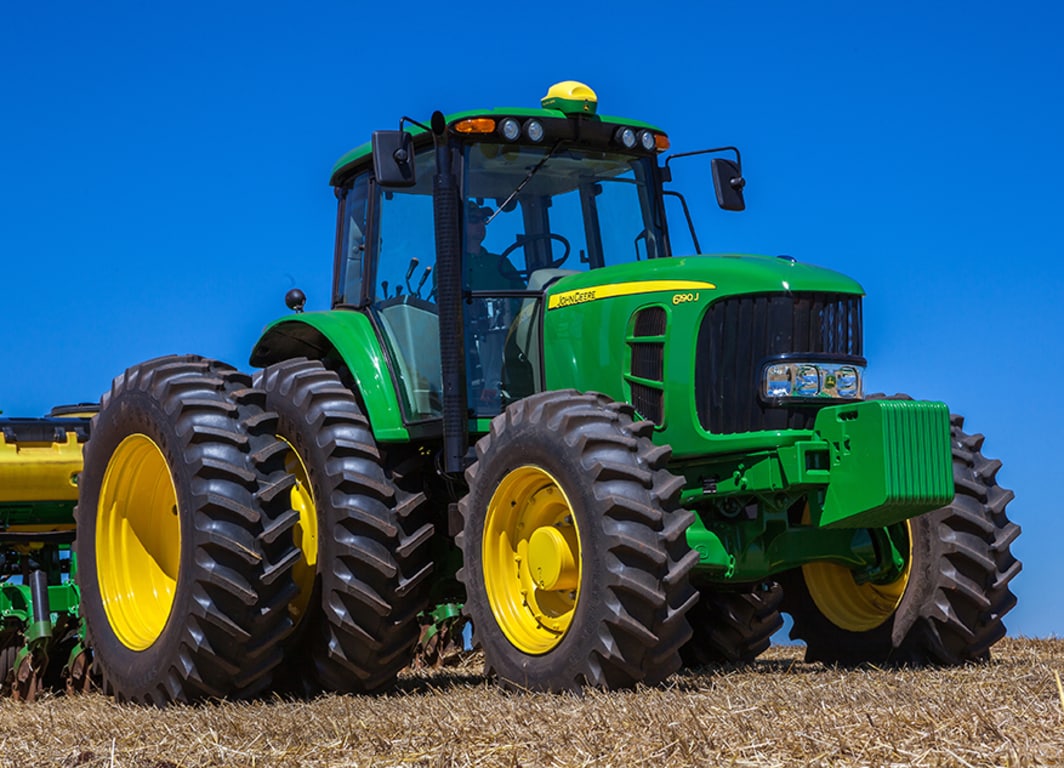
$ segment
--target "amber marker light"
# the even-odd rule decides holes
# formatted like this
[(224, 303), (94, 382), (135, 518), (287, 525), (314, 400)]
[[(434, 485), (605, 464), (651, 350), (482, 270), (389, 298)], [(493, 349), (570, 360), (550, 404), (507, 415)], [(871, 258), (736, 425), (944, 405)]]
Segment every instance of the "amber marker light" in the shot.
[(659, 153), (669, 149), (670, 145), (669, 139), (665, 134), (655, 133), (654, 136), (656, 149)]
[(460, 121), (454, 125), (454, 130), (459, 133), (474, 134), (490, 133), (494, 131), (496, 126), (495, 120), (491, 118), (473, 118)]

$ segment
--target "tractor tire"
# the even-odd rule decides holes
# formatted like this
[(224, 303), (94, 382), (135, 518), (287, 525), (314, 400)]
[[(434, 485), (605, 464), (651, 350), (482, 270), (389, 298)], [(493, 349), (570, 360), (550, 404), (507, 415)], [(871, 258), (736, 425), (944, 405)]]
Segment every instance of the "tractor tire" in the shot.
[(553, 391), (534, 395), (512, 404), (492, 421), (491, 431), (476, 444), (477, 460), (466, 472), (469, 491), (459, 504), (463, 528), (457, 539), (463, 553), (463, 566), (458, 575), (467, 592), (466, 612), (473, 622), (474, 640), (484, 651), (487, 671), (508, 687), (545, 691), (574, 690), (584, 686), (613, 689), (660, 682), (681, 667), (680, 649), (691, 636), (686, 614), (698, 597), (688, 578), (698, 558), (684, 537), (694, 515), (677, 504), (683, 481), (665, 469), (671, 450), (651, 443), (652, 423), (635, 421), (632, 407), (593, 392)]
[(297, 515), (288, 505), (292, 480), (284, 469), (285, 444), (275, 438), (276, 418), (264, 410), (265, 394), (251, 388), (250, 378), (221, 363), (193, 356), (169, 356), (128, 368), (104, 395), (86, 450), (77, 509), (76, 551), (83, 617), (104, 691), (123, 701), (154, 705), (214, 698), (247, 698), (266, 691), (283, 656), (283, 642), (293, 629), (287, 608), (296, 591), (290, 572), (299, 556), (291, 537)]
[[(1017, 602), (1008, 585), (1022, 567), (1009, 551), (1021, 528), (1007, 519), (1006, 508), (1014, 493), (999, 486), (995, 478), (1002, 462), (985, 458), (981, 452), (983, 436), (964, 433), (962, 417), (952, 415), (951, 428), (955, 497), (951, 504), (908, 521), (911, 556), (907, 571), (895, 583), (878, 587), (881, 596), (868, 599), (870, 585), (856, 585), (845, 568), (829, 564), (808, 565), (780, 576), (784, 589), (783, 610), (793, 616), (792, 638), (807, 643), (806, 660), (835, 664), (953, 665), (989, 660), (991, 646), (1006, 635), (1003, 617)], [(870, 628), (849, 624), (852, 616), (875, 623), (879, 610), (882, 622)]]
[(745, 592), (719, 591), (710, 586), (701, 589), (699, 601), (687, 615), (693, 631), (692, 639), (680, 650), (686, 668), (720, 664), (744, 665), (751, 663), (762, 653), (770, 647), (772, 635), (784, 625), (779, 609), (784, 594), (778, 585), (772, 584), (768, 588)]
[(19, 645), (7, 645), (0, 648), (0, 698), (4, 698), (11, 695), (13, 688), (15, 664), (20, 647)]
[(292, 494), (293, 505), (301, 514), (296, 536), (303, 557), (295, 570), (300, 595), (290, 608), (301, 629), (288, 655), (293, 666), (287, 670), (296, 689), (369, 693), (391, 687), (399, 671), (410, 662), (420, 631), (417, 615), (426, 607), (428, 576), (433, 568), (428, 547), (435, 531), (427, 516), (426, 495), (419, 489), (409, 490), (386, 471), (372, 431), (351, 390), (319, 362), (300, 358), (276, 363), (256, 375), (255, 383), (265, 391), (267, 408), (278, 414), (277, 433), (288, 447), (287, 464), (296, 481)]

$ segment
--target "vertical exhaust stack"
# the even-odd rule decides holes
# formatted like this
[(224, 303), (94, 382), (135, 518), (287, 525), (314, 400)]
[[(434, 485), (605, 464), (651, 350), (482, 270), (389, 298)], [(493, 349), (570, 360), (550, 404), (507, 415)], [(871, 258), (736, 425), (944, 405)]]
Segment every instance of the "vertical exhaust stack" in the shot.
[(451, 154), (445, 138), (446, 124), (444, 116), (438, 111), (432, 115), (431, 128), (436, 140), (436, 163), (437, 173), (434, 179), (434, 220), (437, 254), (441, 366), (443, 397), (444, 467), (447, 473), (459, 473), (464, 470), (468, 441), (467, 399), (464, 372), (464, 359), (460, 238), (458, 226), (460, 209), (456, 181), (452, 171)]

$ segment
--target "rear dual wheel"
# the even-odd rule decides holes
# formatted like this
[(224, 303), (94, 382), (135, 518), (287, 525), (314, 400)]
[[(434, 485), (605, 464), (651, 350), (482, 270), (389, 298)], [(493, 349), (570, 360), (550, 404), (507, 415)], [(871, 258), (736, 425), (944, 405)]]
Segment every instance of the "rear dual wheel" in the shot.
[(951, 416), (951, 427), (955, 496), (951, 504), (911, 520), (894, 533), (908, 557), (906, 567), (896, 579), (886, 584), (857, 584), (848, 569), (828, 563), (811, 564), (780, 577), (784, 585), (784, 610), (795, 619), (790, 637), (807, 642), (806, 660), (843, 664), (873, 662), (958, 664), (989, 659), (991, 646), (1005, 635), (1003, 617), (1017, 602), (1008, 585), (1022, 567), (1009, 548), (1021, 529), (1007, 518), (1006, 507), (1014, 495), (996, 482), (1000, 461), (987, 459), (981, 452), (983, 436), (964, 433), (962, 417)]
[(277, 433), (286, 446), (286, 463), (295, 480), (291, 504), (300, 514), (295, 536), (302, 555), (295, 572), (300, 595), (291, 605), (292, 618), (300, 625), (284, 676), (292, 688), (368, 693), (388, 687), (410, 659), (420, 631), (417, 616), (425, 607), (431, 563), (428, 548), (434, 530), (427, 518), (425, 495), (416, 484), (419, 477), (388, 471), (369, 425), (350, 389), (318, 361), (294, 359), (274, 364), (256, 375), (255, 383), (265, 391), (267, 409), (277, 413)]
[(679, 648), (691, 637), (686, 615), (697, 597), (687, 578), (697, 559), (684, 536), (694, 516), (677, 505), (682, 481), (664, 470), (670, 451), (650, 442), (651, 423), (634, 421), (631, 407), (597, 394), (561, 391), (536, 394), (513, 404), (493, 420), (490, 433), (477, 443), (477, 460), (466, 472), (470, 493), (461, 501), (463, 566), (458, 575), (467, 591), (466, 611), (473, 621), (474, 637), (484, 650), (487, 667), (507, 686), (559, 692), (586, 686), (613, 688), (659, 682), (680, 667)]
[(76, 549), (83, 616), (104, 689), (121, 700), (160, 705), (172, 701), (255, 696), (268, 688), (283, 657), (282, 643), (293, 628), (287, 607), (296, 594), (290, 573), (297, 558), (291, 531), (296, 519), (288, 501), (292, 480), (283, 467), (284, 447), (275, 437), (275, 419), (264, 410), (265, 396), (252, 388), (249, 377), (224, 364), (192, 356), (170, 356), (135, 365), (115, 379), (95, 419), (81, 475)]

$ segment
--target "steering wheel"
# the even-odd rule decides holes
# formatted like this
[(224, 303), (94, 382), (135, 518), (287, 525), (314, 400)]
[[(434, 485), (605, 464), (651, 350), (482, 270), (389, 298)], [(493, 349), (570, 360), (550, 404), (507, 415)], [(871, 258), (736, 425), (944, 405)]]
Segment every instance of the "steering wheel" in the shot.
[(531, 242), (542, 240), (556, 240), (564, 246), (564, 252), (560, 257), (551, 261), (549, 265), (537, 267), (537, 269), (546, 268), (557, 268), (566, 261), (570, 254), (571, 250), (570, 242), (564, 237), (555, 233), (525, 235), (519, 235), (516, 241), (509, 246), (499, 255), (497, 263), (499, 273), (509, 279), (517, 277), (527, 282), (533, 269), (520, 270), (513, 266), (507, 257), (517, 249), (524, 247)]

